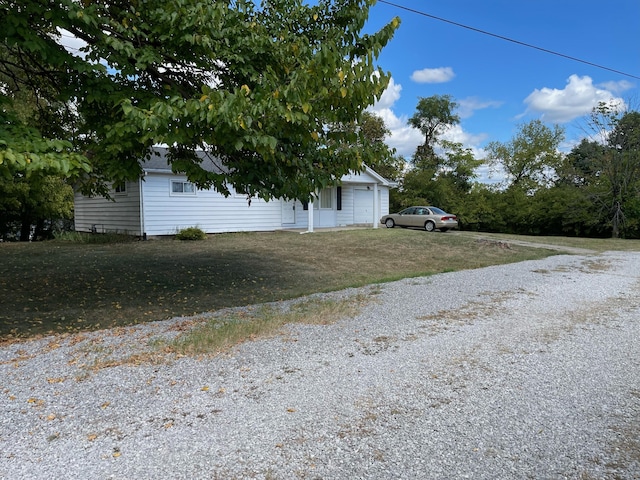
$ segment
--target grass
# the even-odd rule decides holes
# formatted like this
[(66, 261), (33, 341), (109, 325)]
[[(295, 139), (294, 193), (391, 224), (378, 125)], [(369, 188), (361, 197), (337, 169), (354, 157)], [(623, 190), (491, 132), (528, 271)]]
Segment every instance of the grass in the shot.
[[(117, 243), (72, 242), (60, 240), (30, 244), (10, 243), (0, 244), (0, 341), (52, 333), (74, 332), (126, 325), (216, 310), (220, 308), (255, 304), (299, 297), (307, 294), (431, 274), (539, 258), (558, 252), (514, 244), (504, 249), (504, 241), (479, 242), (476, 234), (459, 233), (433, 234), (407, 229), (356, 229), (303, 235), (287, 232), (220, 234), (199, 242), (182, 242), (170, 239)], [(606, 249), (617, 249), (623, 244), (615, 242), (608, 248), (605, 240), (594, 241)], [(640, 250), (640, 242), (624, 243)], [(592, 241), (585, 240), (582, 248), (591, 248)]]
[(166, 352), (170, 351), (183, 355), (191, 355), (214, 354), (223, 352), (234, 346), (249, 340), (274, 335), (280, 331), (284, 325), (299, 323), (315, 325), (327, 325), (344, 318), (357, 314), (360, 307), (365, 301), (363, 297), (352, 298), (340, 301), (312, 299), (293, 304), (288, 311), (283, 311), (272, 305), (266, 305), (249, 312), (240, 312), (224, 317), (217, 317), (179, 337), (166, 346), (155, 346)]
[[(602, 252), (611, 250), (616, 251), (640, 251), (640, 240), (615, 239), (607, 238), (587, 238), (573, 237), (551, 236), (534, 236), (516, 235), (492, 233), (478, 233), (477, 235), (498, 241), (514, 241), (527, 242), (535, 244), (552, 245), (563, 247), (578, 248), (592, 250), (596, 252)], [(473, 235), (470, 231), (468, 234)]]

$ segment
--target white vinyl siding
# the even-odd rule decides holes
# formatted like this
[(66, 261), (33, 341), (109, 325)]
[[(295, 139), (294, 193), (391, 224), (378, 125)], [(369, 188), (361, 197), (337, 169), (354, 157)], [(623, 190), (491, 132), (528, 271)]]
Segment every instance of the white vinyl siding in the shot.
[(114, 188), (111, 194), (114, 201), (101, 197), (86, 197), (76, 191), (74, 201), (74, 213), (75, 231), (88, 232), (94, 231), (99, 233), (116, 232), (134, 235), (141, 235), (140, 228), (140, 212), (139, 203), (140, 197), (139, 182), (127, 182), (124, 190), (116, 193)]
[(186, 182), (186, 178), (175, 179), (171, 174), (148, 174), (144, 183), (144, 208), (143, 215), (146, 235), (171, 235), (184, 228), (195, 226), (208, 233), (236, 232), (241, 231), (272, 231), (282, 228), (282, 214), (280, 200), (267, 202), (261, 199), (253, 198), (249, 206), (246, 195), (236, 195), (232, 193), (228, 198), (214, 190), (197, 190), (197, 195), (173, 195), (169, 193), (168, 184), (170, 180)]
[[(283, 213), (283, 200), (275, 199), (268, 202), (255, 197), (248, 201), (246, 194), (232, 192), (228, 198), (214, 190), (203, 190), (192, 188), (184, 175), (175, 175), (170, 172), (161, 172), (148, 170), (142, 182), (127, 182), (124, 192), (112, 193), (115, 202), (100, 197), (91, 198), (75, 193), (75, 227), (77, 231), (93, 231), (104, 232), (115, 231), (137, 235), (172, 235), (181, 229), (196, 226), (209, 233), (252, 231), (272, 231), (287, 228), (308, 228), (309, 214), (300, 201), (293, 202), (292, 211)], [(374, 192), (377, 179), (366, 173), (344, 176), (341, 186), (341, 203), (337, 199), (338, 189), (335, 187), (324, 189), (314, 201), (312, 214), (314, 226), (318, 228), (358, 224), (354, 210), (355, 189), (369, 189)], [(378, 184), (378, 216), (388, 214), (389, 187)], [(180, 185), (178, 193), (173, 190), (174, 185)], [(378, 222), (379, 218), (371, 218), (371, 222)]]

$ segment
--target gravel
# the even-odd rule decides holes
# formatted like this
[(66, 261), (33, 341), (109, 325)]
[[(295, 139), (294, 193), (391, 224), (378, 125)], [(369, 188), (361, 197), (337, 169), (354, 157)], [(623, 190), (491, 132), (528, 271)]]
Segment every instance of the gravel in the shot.
[(0, 479), (90, 478), (95, 479), (368, 479), (519, 478), (640, 479), (640, 253), (609, 252), (599, 255), (560, 255), (541, 260), (419, 278), (320, 295), (341, 298), (367, 298), (359, 315), (327, 326), (292, 325), (273, 337), (249, 342), (224, 355), (211, 358), (176, 357), (157, 353), (158, 339), (171, 338), (187, 330), (199, 320), (181, 318), (128, 328), (36, 340), (0, 347)]

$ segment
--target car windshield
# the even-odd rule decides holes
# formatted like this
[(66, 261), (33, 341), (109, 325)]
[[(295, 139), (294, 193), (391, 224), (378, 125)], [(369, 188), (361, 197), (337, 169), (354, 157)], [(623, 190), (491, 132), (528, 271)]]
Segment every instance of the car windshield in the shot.
[(429, 207), (431, 211), (435, 214), (439, 214), (440, 215), (446, 214), (446, 212), (436, 207)]

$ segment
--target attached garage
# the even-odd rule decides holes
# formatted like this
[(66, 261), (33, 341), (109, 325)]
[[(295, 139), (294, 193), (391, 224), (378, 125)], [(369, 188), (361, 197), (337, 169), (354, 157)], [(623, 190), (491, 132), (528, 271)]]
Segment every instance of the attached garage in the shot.
[(365, 188), (354, 188), (354, 224), (372, 224), (374, 221), (374, 194), (373, 190)]

